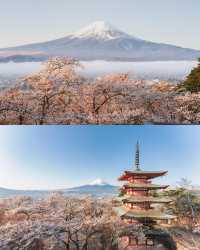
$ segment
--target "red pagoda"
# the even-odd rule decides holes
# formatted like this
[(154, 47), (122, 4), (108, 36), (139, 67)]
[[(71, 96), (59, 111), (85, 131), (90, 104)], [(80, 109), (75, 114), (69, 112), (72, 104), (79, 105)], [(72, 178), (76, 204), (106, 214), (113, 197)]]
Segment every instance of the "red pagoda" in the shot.
[[(139, 225), (150, 226), (158, 224), (158, 221), (167, 223), (170, 220), (175, 218), (175, 216), (169, 215), (163, 212), (161, 204), (165, 204), (171, 202), (171, 200), (167, 198), (163, 198), (156, 195), (156, 191), (166, 189), (169, 185), (157, 185), (152, 183), (152, 179), (162, 176), (167, 174), (167, 171), (142, 171), (140, 167), (139, 160), (139, 143), (137, 143), (136, 148), (135, 165), (135, 169), (132, 171), (125, 171), (118, 181), (124, 181), (126, 182), (121, 189), (121, 195), (116, 199), (121, 202), (121, 206), (114, 208), (115, 212), (120, 216), (123, 221), (129, 224), (135, 224)], [(131, 235), (125, 237), (128, 245), (135, 246), (135, 247), (145, 245), (145, 246), (154, 244), (153, 240), (147, 237), (142, 243), (137, 237)]]

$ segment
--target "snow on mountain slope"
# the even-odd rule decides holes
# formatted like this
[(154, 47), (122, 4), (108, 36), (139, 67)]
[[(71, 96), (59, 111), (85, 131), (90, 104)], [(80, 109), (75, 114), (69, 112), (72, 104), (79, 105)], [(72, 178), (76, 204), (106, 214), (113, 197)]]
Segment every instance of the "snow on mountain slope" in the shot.
[(95, 180), (88, 185), (101, 185), (104, 186), (102, 185), (107, 185), (109, 184), (105, 182), (101, 179), (97, 179)]
[(75, 57), (81, 60), (90, 60), (137, 61), (156, 61), (160, 60), (164, 61), (169, 60), (196, 60), (200, 55), (200, 51), (196, 50), (179, 47), (171, 45), (151, 42), (140, 39), (130, 35), (104, 22), (96, 22), (77, 32), (72, 33), (63, 38), (41, 43), (20, 46), (12, 48), (0, 49), (0, 61), (7, 61), (11, 60), (20, 61), (27, 60), (34, 61), (32, 60), (39, 61), (44, 60), (51, 56), (66, 56)]
[(96, 22), (95, 22), (91, 24), (77, 32), (71, 35), (75, 38), (94, 38), (98, 39), (107, 40), (116, 39), (122, 37), (126, 38), (127, 37), (132, 37), (127, 34), (117, 29), (113, 26), (108, 23), (102, 21)]

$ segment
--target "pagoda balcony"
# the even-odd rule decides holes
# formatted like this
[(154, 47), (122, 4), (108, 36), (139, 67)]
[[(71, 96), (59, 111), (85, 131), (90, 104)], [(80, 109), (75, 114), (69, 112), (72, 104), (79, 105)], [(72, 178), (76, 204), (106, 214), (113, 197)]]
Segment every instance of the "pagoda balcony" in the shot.
[(140, 197), (143, 196), (148, 196), (148, 190), (136, 190), (138, 191), (134, 190), (130, 189), (131, 190), (127, 190), (126, 193), (127, 195)]
[(126, 208), (130, 209), (134, 209), (135, 211), (138, 210), (143, 210), (154, 209), (152, 208), (151, 208), (149, 203), (133, 203), (123, 202), (123, 204)]
[(142, 179), (129, 178), (131, 179), (126, 180), (130, 183), (151, 183), (151, 181), (149, 181), (146, 179), (140, 178)]

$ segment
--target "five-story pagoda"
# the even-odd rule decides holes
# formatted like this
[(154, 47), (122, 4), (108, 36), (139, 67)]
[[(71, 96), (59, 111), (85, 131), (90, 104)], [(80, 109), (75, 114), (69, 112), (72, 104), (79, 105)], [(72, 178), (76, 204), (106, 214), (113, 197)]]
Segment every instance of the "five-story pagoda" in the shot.
[[(123, 221), (129, 224), (138, 224), (146, 226), (151, 226), (156, 225), (158, 221), (167, 222), (175, 217), (162, 212), (161, 204), (165, 204), (171, 202), (171, 200), (167, 198), (160, 197), (154, 194), (157, 192), (155, 191), (167, 189), (168, 185), (157, 185), (152, 183), (152, 179), (162, 176), (167, 174), (167, 171), (142, 171), (140, 167), (139, 158), (139, 145), (138, 141), (136, 145), (135, 168), (133, 171), (125, 171), (121, 177), (119, 177), (119, 181), (127, 181), (120, 190), (121, 191), (120, 196), (116, 199), (122, 203), (120, 207), (115, 207), (114, 209), (116, 213), (120, 216)], [(131, 235), (125, 238), (128, 240), (129, 245), (136, 246), (144, 244), (144, 242), (140, 244), (139, 239)], [(145, 241), (145, 245), (148, 245), (148, 243), (153, 246), (154, 242), (151, 238), (147, 238)]]

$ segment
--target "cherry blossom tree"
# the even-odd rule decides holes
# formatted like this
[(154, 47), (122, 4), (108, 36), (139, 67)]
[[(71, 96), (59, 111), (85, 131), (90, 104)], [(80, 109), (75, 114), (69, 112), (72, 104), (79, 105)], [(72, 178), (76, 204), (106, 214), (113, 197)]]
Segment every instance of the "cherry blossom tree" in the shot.
[(86, 79), (77, 74), (77, 68), (82, 66), (76, 59), (62, 58), (53, 58), (46, 62), (43, 69), (38, 73), (28, 76), (15, 86), (1, 93), (0, 98), (0, 124), (98, 124), (144, 124), (148, 123), (155, 124), (199, 124), (200, 120), (200, 93), (180, 92), (176, 85), (170, 83), (165, 81), (159, 81), (135, 80), (130, 78), (128, 74), (112, 74), (92, 79)]

